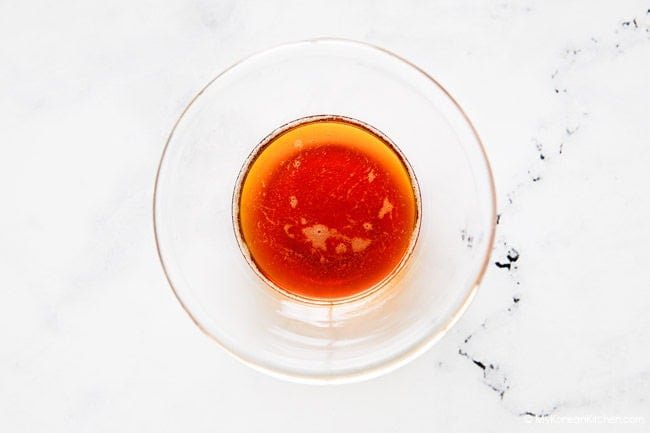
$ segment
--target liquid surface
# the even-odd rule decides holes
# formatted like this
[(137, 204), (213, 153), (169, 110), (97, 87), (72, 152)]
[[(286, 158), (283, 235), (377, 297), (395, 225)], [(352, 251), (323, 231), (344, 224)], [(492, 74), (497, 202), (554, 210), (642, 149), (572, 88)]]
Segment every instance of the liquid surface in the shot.
[(416, 194), (407, 167), (391, 145), (365, 127), (339, 118), (327, 118), (298, 124), (272, 138), (251, 161), (240, 186), (238, 220), (241, 237), (258, 271), (279, 288), (291, 294), (312, 299), (329, 300), (350, 297), (372, 288), (398, 269), (411, 247), (418, 216)]

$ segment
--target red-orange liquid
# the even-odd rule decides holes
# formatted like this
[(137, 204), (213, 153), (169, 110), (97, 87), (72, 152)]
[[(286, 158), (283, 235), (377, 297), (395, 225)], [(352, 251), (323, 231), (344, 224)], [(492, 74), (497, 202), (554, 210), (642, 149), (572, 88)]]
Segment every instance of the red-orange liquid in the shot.
[(362, 125), (339, 118), (321, 118), (300, 123), (271, 138), (252, 159), (241, 181), (238, 200), (238, 218), (240, 234), (254, 264), (262, 275), (282, 290), (297, 296), (322, 300), (334, 300), (353, 296), (376, 286), (399, 268), (412, 245), (418, 217), (417, 194), (405, 162), (389, 143)]

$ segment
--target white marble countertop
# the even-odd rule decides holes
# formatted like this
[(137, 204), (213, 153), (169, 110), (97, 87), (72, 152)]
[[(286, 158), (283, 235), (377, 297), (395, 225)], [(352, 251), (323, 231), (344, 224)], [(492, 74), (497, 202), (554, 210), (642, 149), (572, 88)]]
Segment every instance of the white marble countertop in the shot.
[[(532, 0), (404, 2), (372, 1), (287, 2), (194, 0), (89, 2), (1, 1), (0, 5), (0, 432), (227, 432), (606, 431), (637, 432), (650, 430), (650, 121), (650, 3), (646, 1)], [(346, 37), (385, 46), (421, 66), (446, 86), (470, 115), (486, 145), (496, 177), (500, 218), (491, 264), (473, 304), (452, 331), (426, 355), (388, 375), (362, 383), (333, 387), (298, 385), (267, 377), (238, 363), (197, 330), (169, 290), (155, 252), (151, 211), (155, 170), (169, 129), (191, 96), (219, 71), (243, 56), (278, 43), (320, 36)]]

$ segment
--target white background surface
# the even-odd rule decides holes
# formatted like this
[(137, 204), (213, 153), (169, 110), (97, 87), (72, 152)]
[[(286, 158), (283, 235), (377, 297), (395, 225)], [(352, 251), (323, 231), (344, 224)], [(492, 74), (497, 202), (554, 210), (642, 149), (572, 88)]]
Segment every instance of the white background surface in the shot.
[[(153, 432), (510, 431), (647, 431), (650, 427), (650, 197), (650, 2), (630, 0), (615, 2), (522, 0), (303, 2), (226, 1), (18, 2), (0, 2), (0, 432)], [(177, 303), (164, 278), (154, 247), (151, 207), (155, 171), (168, 131), (193, 94), (218, 72), (241, 57), (282, 42), (319, 36), (347, 37), (382, 45), (419, 65), (446, 86), (473, 119), (490, 156), (498, 188), (500, 221), (493, 258), (477, 298), (455, 328), (433, 349), (401, 370), (367, 382), (335, 387), (297, 385), (269, 378), (238, 363), (199, 332)], [(515, 263), (506, 257), (513, 247), (520, 255)]]

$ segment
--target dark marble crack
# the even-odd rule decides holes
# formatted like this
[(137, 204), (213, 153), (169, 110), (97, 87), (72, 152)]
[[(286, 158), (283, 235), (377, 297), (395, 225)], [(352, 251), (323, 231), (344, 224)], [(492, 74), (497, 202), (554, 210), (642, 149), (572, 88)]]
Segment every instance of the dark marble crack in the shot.
[(624, 21), (622, 22), (622, 26), (626, 27), (630, 27), (633, 25), (636, 30), (639, 27), (636, 18), (632, 19), (634, 20), (628, 21)]
[(486, 368), (486, 366), (481, 362), (474, 359), (472, 359), (473, 363), (483, 370), (487, 369)]
[(504, 388), (500, 388), (496, 386), (488, 384), (488, 385), (490, 388), (491, 389), (499, 394), (501, 400), (502, 400), (505, 394), (505, 392), (509, 389), (509, 385)]
[(483, 373), (483, 381), (486, 386), (498, 394), (500, 399), (503, 400), (505, 394), (510, 388), (507, 378), (501, 374), (499, 367), (490, 363), (487, 365), (482, 361), (475, 359), (466, 352), (459, 348), (458, 350), (458, 354), (472, 361), (472, 363), (481, 369)]
[(513, 304), (507, 308), (508, 313), (509, 312), (513, 312), (511, 311), (516, 310), (521, 299), (517, 296), (513, 296), (512, 301), (513, 299)]
[(525, 416), (539, 418), (547, 417), (551, 415), (557, 410), (557, 406), (553, 406), (550, 410), (544, 411), (532, 412), (534, 411), (526, 411), (518, 414), (523, 417)]
[[(500, 399), (503, 400), (505, 394), (510, 388), (509, 382), (507, 378), (500, 369), (499, 365), (476, 358), (463, 349), (463, 346), (469, 342), (477, 331), (474, 332), (466, 337), (462, 346), (458, 348), (458, 354), (463, 357), (467, 358), (469, 360), (482, 371), (483, 377), (483, 383), (489, 388), (498, 394)], [(486, 320), (481, 325), (481, 329), (486, 329)]]
[(518, 261), (520, 257), (519, 252), (514, 248), (510, 248), (506, 255), (506, 260), (502, 261), (496, 261), (494, 264), (499, 268), (511, 270), (512, 269), (517, 269), (517, 267), (513, 264)]

